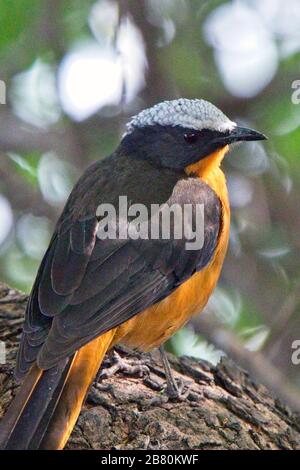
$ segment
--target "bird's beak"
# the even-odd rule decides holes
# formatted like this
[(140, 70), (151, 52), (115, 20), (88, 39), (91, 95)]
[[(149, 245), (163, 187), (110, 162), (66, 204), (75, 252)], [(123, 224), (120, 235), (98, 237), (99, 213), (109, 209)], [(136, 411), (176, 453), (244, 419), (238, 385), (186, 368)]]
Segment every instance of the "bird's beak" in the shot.
[(267, 138), (265, 135), (253, 129), (236, 126), (230, 132), (223, 136), (221, 137), (220, 135), (220, 141), (224, 142), (224, 144), (230, 144), (235, 142), (244, 141), (251, 141), (266, 140)]

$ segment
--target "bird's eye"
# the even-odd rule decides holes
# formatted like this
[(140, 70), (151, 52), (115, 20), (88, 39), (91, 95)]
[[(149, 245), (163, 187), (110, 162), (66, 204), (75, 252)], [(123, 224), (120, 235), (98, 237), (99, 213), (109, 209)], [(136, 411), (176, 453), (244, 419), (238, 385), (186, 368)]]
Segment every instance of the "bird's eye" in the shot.
[(187, 143), (190, 144), (194, 144), (198, 139), (198, 137), (196, 133), (186, 133), (185, 135), (184, 133), (184, 138)]

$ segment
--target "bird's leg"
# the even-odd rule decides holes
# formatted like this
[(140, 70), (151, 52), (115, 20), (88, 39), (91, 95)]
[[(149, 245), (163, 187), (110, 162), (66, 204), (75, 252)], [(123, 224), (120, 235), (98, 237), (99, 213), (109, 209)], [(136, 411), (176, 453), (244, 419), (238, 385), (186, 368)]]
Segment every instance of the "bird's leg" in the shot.
[(166, 377), (167, 385), (166, 393), (169, 398), (175, 400), (181, 398), (184, 385), (180, 380), (178, 385), (173, 375), (167, 355), (164, 349), (163, 345), (159, 347), (159, 349), (160, 353), (165, 373)]
[(96, 382), (104, 378), (107, 378), (112, 376), (118, 372), (122, 372), (126, 375), (142, 377), (149, 374), (149, 369), (146, 365), (132, 364), (126, 359), (122, 357), (114, 350), (112, 354), (113, 354), (113, 364), (109, 367), (104, 369), (100, 369), (96, 379)]

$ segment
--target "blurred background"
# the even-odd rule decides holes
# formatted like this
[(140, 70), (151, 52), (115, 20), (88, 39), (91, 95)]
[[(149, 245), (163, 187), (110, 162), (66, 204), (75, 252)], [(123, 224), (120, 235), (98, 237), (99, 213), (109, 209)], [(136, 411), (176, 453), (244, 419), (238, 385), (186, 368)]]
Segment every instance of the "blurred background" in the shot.
[(126, 1), (100, 0), (0, 0), (0, 78), (6, 85), (6, 104), (0, 104), (0, 280), (29, 293), (42, 255), (46, 249), (56, 220), (75, 181), (89, 163), (112, 152), (119, 142), (129, 116), (159, 101), (179, 97), (208, 99), (222, 109), (230, 118), (267, 134), (268, 143), (249, 143), (235, 149), (225, 160), (232, 211), (231, 242), (221, 280), (204, 314), (177, 334), (170, 342), (169, 349), (176, 353), (198, 356), (217, 363), (224, 351), (249, 368), (277, 373), (282, 383), (300, 386), (300, 366), (292, 362), (293, 342), (300, 339), (300, 106), (292, 103), (293, 82), (300, 79), (300, 0), (236, 0), (232, 1), (198, 0), (130, 0)]

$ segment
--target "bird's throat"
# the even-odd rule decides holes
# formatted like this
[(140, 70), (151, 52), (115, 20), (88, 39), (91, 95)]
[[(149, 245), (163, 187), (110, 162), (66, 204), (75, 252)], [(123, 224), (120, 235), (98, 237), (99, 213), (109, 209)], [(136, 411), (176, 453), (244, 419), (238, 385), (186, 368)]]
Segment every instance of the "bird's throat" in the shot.
[(229, 221), (229, 215), (230, 213), (228, 197), (226, 181), (225, 175), (220, 167), (222, 161), (229, 149), (229, 145), (227, 145), (219, 150), (193, 164), (185, 168), (186, 175), (199, 177), (213, 189), (221, 201), (223, 209), (227, 214)]
[(212, 175), (218, 170), (223, 159), (226, 154), (229, 150), (229, 146), (227, 145), (216, 151), (204, 158), (199, 160), (199, 161), (188, 166), (185, 169), (186, 174), (190, 176), (194, 175), (199, 177), (205, 181), (209, 183)]

